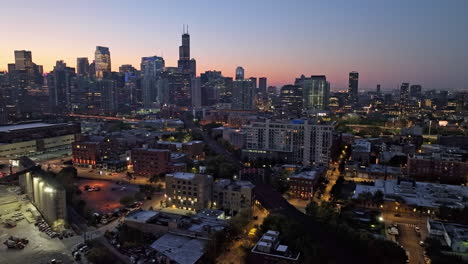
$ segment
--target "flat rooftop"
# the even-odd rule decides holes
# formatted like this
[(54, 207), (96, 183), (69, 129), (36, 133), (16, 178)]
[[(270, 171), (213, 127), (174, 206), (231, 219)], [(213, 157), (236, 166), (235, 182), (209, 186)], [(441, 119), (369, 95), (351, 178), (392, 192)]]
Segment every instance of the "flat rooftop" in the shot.
[(176, 173), (172, 173), (173, 177), (179, 179), (191, 180), (194, 179), (195, 175), (194, 173), (182, 172), (174, 172)]
[(314, 171), (304, 171), (299, 173), (295, 173), (291, 175), (290, 174), (290, 178), (299, 178), (311, 180), (314, 180), (316, 177), (317, 172), (313, 170)]
[(39, 128), (55, 126), (60, 125), (67, 125), (67, 123), (63, 123), (53, 124), (41, 122), (34, 122), (36, 123), (32, 123), (18, 124), (10, 125), (0, 126), (0, 132), (8, 132), (17, 130), (28, 129)]
[(165, 255), (177, 263), (182, 264), (194, 264), (203, 256), (204, 252), (204, 248), (206, 244), (206, 240), (199, 239), (175, 234), (167, 233), (151, 244), (151, 247), (160, 253)]
[(360, 193), (368, 192), (373, 193), (377, 192), (379, 190), (383, 192), (386, 199), (395, 199), (395, 197), (399, 197), (403, 199), (406, 204), (425, 207), (437, 208), (443, 205), (453, 208), (462, 208), (468, 205), (466, 198), (468, 195), (468, 189), (464, 186), (440, 184), (433, 183), (419, 182), (414, 183), (402, 180), (399, 185), (397, 180), (384, 180), (378, 179), (373, 186), (357, 184), (353, 197), (353, 198), (357, 198)]
[(141, 210), (139, 211), (135, 211), (131, 213), (125, 217), (126, 220), (130, 220), (136, 222), (142, 223), (146, 223), (152, 219), (156, 216), (159, 215), (159, 212), (155, 211), (147, 211)]

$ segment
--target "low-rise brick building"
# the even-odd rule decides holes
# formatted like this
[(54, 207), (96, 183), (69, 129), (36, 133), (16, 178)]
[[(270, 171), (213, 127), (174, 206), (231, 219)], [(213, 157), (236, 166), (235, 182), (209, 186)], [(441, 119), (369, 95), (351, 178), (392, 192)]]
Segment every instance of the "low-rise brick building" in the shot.
[(146, 176), (148, 177), (162, 173), (166, 173), (171, 171), (170, 154), (170, 150), (164, 149), (157, 149), (141, 148), (131, 150), (131, 155), (134, 173), (139, 176)]

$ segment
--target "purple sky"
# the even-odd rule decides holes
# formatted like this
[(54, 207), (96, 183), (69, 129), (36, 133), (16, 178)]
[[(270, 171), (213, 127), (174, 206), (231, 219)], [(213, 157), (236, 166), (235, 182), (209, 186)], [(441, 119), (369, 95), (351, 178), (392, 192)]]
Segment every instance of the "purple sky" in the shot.
[(225, 76), (233, 76), (236, 66), (244, 66), (247, 76), (268, 77), (268, 85), (281, 85), (291, 83), (300, 75), (325, 74), (330, 82), (333, 90), (347, 88), (347, 74), (354, 70), (360, 72), (360, 89), (374, 89), (377, 83), (382, 84), (382, 89), (394, 89), (402, 82), (423, 84), (423, 89), (468, 89), (468, 15), (468, 1), (462, 0), (438, 1), (427, 0), (365, 1), (256, 0), (218, 1), (149, 1), (92, 0), (72, 1), (43, 0), (39, 1), (9, 1), (0, 8), (1, 39), (0, 44), (0, 69), (6, 69), (7, 63), (14, 62), (13, 50), (32, 50), (34, 62), (44, 65), (46, 71), (51, 70), (56, 60), (65, 60), (69, 66), (75, 67), (77, 57), (85, 56), (92, 59), (96, 45), (110, 46), (113, 70), (117, 70), (121, 64), (132, 64), (138, 68), (141, 56), (163, 55), (168, 66), (176, 65), (182, 24), (189, 24), (192, 47), (191, 54), (197, 61), (198, 73), (208, 70), (221, 70)]

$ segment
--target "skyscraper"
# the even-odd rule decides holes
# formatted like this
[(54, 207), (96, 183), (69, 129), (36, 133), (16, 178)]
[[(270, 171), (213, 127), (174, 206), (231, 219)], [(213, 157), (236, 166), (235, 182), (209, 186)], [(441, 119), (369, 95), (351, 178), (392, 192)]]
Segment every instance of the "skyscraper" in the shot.
[(201, 104), (204, 106), (208, 106), (213, 105), (219, 102), (221, 98), (221, 95), (225, 93), (226, 91), (225, 79), (220, 71), (206, 71), (200, 74), (201, 84)]
[(143, 101), (144, 107), (148, 108), (152, 107), (152, 103), (157, 102), (158, 92), (157, 83), (163, 69), (165, 65), (165, 61), (162, 57), (154, 56), (149, 57), (142, 57), (141, 66), (141, 71), (143, 75), (142, 82), (142, 89)]
[(49, 97), (51, 110), (59, 112), (71, 109), (71, 86), (71, 82), (75, 72), (73, 68), (67, 67), (66, 63), (62, 61), (57, 61), (55, 66), (52, 72), (48, 75)]
[(191, 81), (191, 92), (192, 106), (195, 107), (201, 107), (202, 103), (201, 84), (201, 78), (199, 77), (193, 77)]
[(15, 69), (18, 70), (25, 70), (27, 71), (32, 70), (32, 63), (33, 65), (32, 59), (32, 55), (31, 51), (21, 50), (16, 50), (18, 51), (14, 51), (15, 57)]
[(96, 78), (101, 79), (108, 76), (107, 75), (111, 72), (111, 61), (110, 52), (108, 47), (104, 47), (98, 46), (96, 47), (95, 56), (95, 64)]
[(89, 62), (87, 57), (83, 57), (81, 58), (77, 58), (77, 64), (76, 68), (77, 70), (77, 74), (83, 76), (89, 76)]
[(250, 79), (244, 80), (236, 80), (233, 82), (232, 103), (232, 110), (254, 110), (255, 89), (253, 83)]
[(422, 86), (420, 85), (411, 85), (410, 88), (410, 92), (409, 92), (411, 97), (417, 97), (421, 96), (422, 92)]
[(403, 112), (405, 106), (407, 106), (409, 98), (409, 83), (402, 83), (400, 89), (400, 106)]
[(259, 92), (263, 95), (265, 96), (267, 93), (267, 78), (265, 77), (260, 77), (259, 80), (258, 89), (259, 87)]
[(281, 88), (280, 95), (280, 106), (283, 111), (292, 113), (296, 114), (300, 114), (302, 110), (303, 106), (303, 98), (302, 87), (297, 85), (286, 85)]
[(253, 86), (255, 90), (258, 88), (257, 83), (257, 78), (255, 77), (251, 77), (249, 78), (252, 82)]
[(239, 65), (236, 69), (235, 74), (236, 78), (235, 76), (235, 80), (243, 80), (244, 78), (244, 68), (240, 66)]
[(116, 112), (117, 110), (117, 95), (116, 91), (115, 82), (114, 81), (109, 79), (107, 79), (103, 80), (97, 81), (98, 91), (100, 91), (102, 95), (101, 96), (101, 109), (104, 114), (112, 114)]
[(182, 37), (182, 44), (179, 48), (179, 55), (178, 66), (179, 70), (181, 73), (190, 75), (190, 77), (194, 77), (196, 74), (196, 62), (194, 59), (190, 59), (190, 36), (188, 32), (188, 25), (186, 29), (184, 25)]
[(330, 89), (330, 84), (326, 80), (326, 76), (322, 75), (314, 75), (309, 78), (302, 77), (296, 80), (296, 85), (302, 86), (303, 102), (303, 107), (306, 109), (315, 109), (324, 110), (328, 108), (329, 97)]
[(32, 55), (31, 51), (22, 50), (14, 51), (15, 57), (15, 69), (14, 73), (15, 79), (15, 85), (19, 87), (25, 87), (30, 84), (34, 82), (34, 72), (32, 59)]
[(349, 83), (348, 92), (349, 104), (357, 104), (358, 102), (358, 87), (359, 73), (354, 71), (349, 73)]
[(379, 84), (377, 84), (376, 89), (376, 93), (379, 94), (381, 93), (381, 85)]

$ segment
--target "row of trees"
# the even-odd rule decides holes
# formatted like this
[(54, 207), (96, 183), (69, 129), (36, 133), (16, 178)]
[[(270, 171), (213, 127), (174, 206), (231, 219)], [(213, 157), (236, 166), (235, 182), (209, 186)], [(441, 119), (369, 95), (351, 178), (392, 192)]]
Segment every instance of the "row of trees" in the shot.
[(395, 264), (404, 263), (406, 258), (405, 252), (398, 246), (394, 243), (383, 239), (376, 239), (372, 234), (351, 228), (342, 218), (331, 203), (324, 203), (321, 205), (312, 202), (307, 206), (306, 211), (308, 216), (307, 225), (281, 215), (276, 215), (272, 214), (265, 219), (261, 227), (262, 232), (269, 230), (276, 230), (280, 232), (284, 243), (288, 245), (293, 249), (301, 252), (303, 259), (303, 263), (360, 263), (364, 264), (368, 263)]
[(249, 208), (248, 210), (242, 210), (235, 216), (228, 221), (226, 228), (213, 234), (210, 241), (208, 243), (205, 248), (205, 253), (203, 263), (216, 263), (216, 259), (225, 251), (228, 249), (232, 240), (242, 234), (250, 221), (252, 217), (252, 212)]
[(465, 225), (468, 225), (468, 207), (460, 208), (450, 208), (445, 206), (441, 206), (438, 211), (436, 216), (440, 219)]

